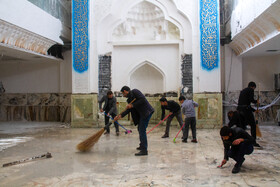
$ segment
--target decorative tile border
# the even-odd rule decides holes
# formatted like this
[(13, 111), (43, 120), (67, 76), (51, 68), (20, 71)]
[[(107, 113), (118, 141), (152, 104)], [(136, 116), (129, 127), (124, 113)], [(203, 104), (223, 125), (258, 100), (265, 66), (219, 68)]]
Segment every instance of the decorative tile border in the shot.
[(219, 7), (218, 0), (200, 0), (200, 41), (201, 65), (203, 69), (210, 71), (216, 68), (219, 68), (219, 48), (220, 44), (219, 41)]
[(73, 63), (73, 67), (76, 72), (82, 73), (88, 70), (88, 62), (89, 42), (89, 37), (88, 33), (89, 33), (88, 29), (89, 23), (89, 0), (72, 0), (72, 37)]

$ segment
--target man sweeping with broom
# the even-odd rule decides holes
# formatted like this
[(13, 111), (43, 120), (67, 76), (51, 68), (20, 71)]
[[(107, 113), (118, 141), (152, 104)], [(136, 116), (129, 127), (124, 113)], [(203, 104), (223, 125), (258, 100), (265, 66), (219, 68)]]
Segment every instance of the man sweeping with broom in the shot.
[(129, 90), (131, 89), (127, 86), (123, 86), (121, 90), (122, 93), (124, 97), (127, 97), (127, 103), (129, 103), (135, 99), (136, 100), (132, 103), (127, 105), (125, 111), (114, 118), (115, 122), (116, 121), (130, 113), (130, 111), (135, 125), (138, 125), (138, 129), (140, 142), (140, 146), (135, 149), (139, 150), (141, 151), (135, 154), (135, 156), (141, 156), (148, 155), (148, 149), (147, 151), (148, 145), (146, 133), (146, 129), (150, 120), (151, 117), (154, 112), (153, 108), (142, 93), (142, 92), (137, 89)]
[(254, 90), (256, 89), (256, 85), (255, 82), (249, 82), (248, 87), (243, 89), (240, 93), (238, 101), (238, 105), (237, 109), (241, 115), (245, 118), (245, 124), (249, 124), (251, 128), (251, 135), (255, 140), (254, 146), (256, 147), (260, 147), (260, 146), (256, 141), (256, 123), (255, 118), (253, 113), (256, 110), (251, 107), (251, 103), (257, 104), (260, 101), (255, 100), (254, 97)]
[[(106, 96), (105, 94), (99, 102), (99, 106), (100, 112), (105, 112), (105, 117), (104, 115), (105, 121), (105, 126), (109, 124), (110, 114), (112, 117), (112, 118), (116, 117), (117, 111), (117, 107), (116, 105), (117, 101), (115, 97), (114, 98), (113, 93), (112, 91), (108, 91)], [(114, 124), (116, 131), (116, 135), (119, 136), (119, 126), (115, 120)], [(106, 132), (103, 134), (110, 134), (110, 128), (109, 125), (107, 129), (106, 127)], [(102, 107), (102, 103), (105, 102), (104, 107), (103, 105), (103, 109)]]

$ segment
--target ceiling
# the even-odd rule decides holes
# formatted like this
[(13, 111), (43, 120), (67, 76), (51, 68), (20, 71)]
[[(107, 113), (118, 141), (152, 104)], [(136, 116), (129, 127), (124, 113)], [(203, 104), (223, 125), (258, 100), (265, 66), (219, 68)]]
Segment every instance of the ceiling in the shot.
[(278, 35), (272, 38), (249, 50), (240, 55), (240, 57), (250, 57), (265, 56), (276, 55), (280, 55), (280, 34), (278, 34)]
[(0, 43), (0, 63), (7, 62), (11, 62), (15, 61), (18, 62), (20, 61), (28, 63), (37, 62), (35, 63), (42, 62), (59, 62), (63, 60), (61, 59), (59, 59), (49, 55), (44, 55), (27, 50), (16, 47), (9, 46), (4, 44)]

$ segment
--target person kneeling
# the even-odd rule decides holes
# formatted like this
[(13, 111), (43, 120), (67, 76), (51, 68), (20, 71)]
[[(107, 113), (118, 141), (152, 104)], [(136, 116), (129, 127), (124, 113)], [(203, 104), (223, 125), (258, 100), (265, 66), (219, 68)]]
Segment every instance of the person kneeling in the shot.
[(238, 173), (240, 170), (240, 168), (245, 160), (244, 155), (248, 155), (252, 153), (254, 149), (253, 144), (255, 143), (255, 139), (246, 132), (246, 131), (239, 127), (231, 128), (227, 126), (223, 126), (220, 131), (220, 135), (222, 139), (224, 147), (224, 158), (220, 167), (227, 163), (229, 157), (235, 160), (236, 162), (232, 171), (232, 173)]

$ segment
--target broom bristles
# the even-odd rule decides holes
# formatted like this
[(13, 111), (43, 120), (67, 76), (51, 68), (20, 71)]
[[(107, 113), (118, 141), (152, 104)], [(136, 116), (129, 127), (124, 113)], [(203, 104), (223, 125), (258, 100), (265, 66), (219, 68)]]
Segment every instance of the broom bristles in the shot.
[(79, 151), (84, 152), (88, 151), (93, 147), (95, 143), (97, 143), (100, 138), (104, 132), (106, 130), (103, 128), (96, 133), (82, 142), (77, 145), (76, 147)]

